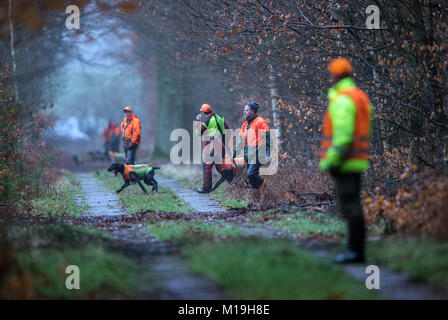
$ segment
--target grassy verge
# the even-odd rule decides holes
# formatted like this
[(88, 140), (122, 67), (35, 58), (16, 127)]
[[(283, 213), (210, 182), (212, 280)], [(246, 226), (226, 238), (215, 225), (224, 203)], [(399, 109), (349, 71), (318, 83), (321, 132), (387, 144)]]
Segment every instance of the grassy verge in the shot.
[[(3, 282), (0, 286), (0, 292), (6, 298), (21, 299), (25, 298), (71, 299), (126, 298), (132, 296), (138, 283), (136, 276), (140, 274), (134, 261), (109, 247), (109, 237), (100, 230), (89, 227), (74, 226), (54, 224), (40, 224), (36, 225), (12, 226), (7, 229), (7, 238), (12, 247), (8, 249), (13, 255), (13, 261), (9, 257), (10, 273), (2, 278)], [(68, 290), (65, 285), (68, 275), (65, 268), (70, 265), (75, 265), (79, 267), (80, 290)], [(149, 279), (149, 273), (142, 275)]]
[(403, 271), (407, 273), (412, 279), (420, 281), (426, 281), (443, 288), (448, 289), (448, 242), (441, 242), (428, 238), (408, 238), (396, 236), (390, 237), (369, 243), (368, 252), (368, 260), (379, 265), (383, 264), (392, 270)]
[[(46, 216), (58, 216), (67, 215), (79, 217), (88, 206), (82, 204), (82, 191), (78, 181), (76, 179), (72, 173), (64, 172), (64, 173), (49, 193), (36, 199), (31, 201), (31, 214), (42, 214)], [(76, 203), (75, 198), (80, 200), (79, 204)]]
[(245, 240), (231, 243), (203, 243), (198, 246), (186, 246), (183, 251), (188, 258), (191, 266), (194, 270), (205, 274), (222, 286), (233, 296), (240, 299), (372, 299), (380, 297), (366, 289), (364, 283), (354, 280), (343, 272), (339, 267), (324, 261), (304, 251), (299, 249), (289, 242), (278, 240), (268, 240), (252, 241)]
[[(70, 249), (61, 251), (52, 249), (36, 250), (21, 252), (18, 256), (18, 266), (21, 271), (33, 274), (33, 287), (40, 297), (47, 298), (100, 298), (109, 296), (116, 292), (120, 292), (120, 296), (124, 296), (132, 287), (132, 281), (129, 275), (134, 272), (132, 263), (122, 255), (108, 251), (101, 248), (91, 246), (80, 249)], [(65, 285), (65, 281), (68, 276), (65, 272), (68, 265), (75, 265), (79, 267), (80, 273), (80, 290), (68, 290)]]
[[(201, 165), (177, 166), (170, 164), (161, 165), (161, 174), (167, 177), (177, 181), (185, 187), (191, 189), (200, 188), (202, 185), (202, 176), (203, 174)], [(217, 201), (223, 207), (231, 209), (242, 208), (246, 208), (250, 202), (245, 196), (235, 196), (232, 192), (232, 187), (225, 181), (218, 189), (209, 194), (211, 198)], [(213, 182), (215, 183), (221, 177), (214, 171)]]
[(281, 230), (290, 235), (302, 238), (307, 238), (317, 236), (337, 236), (344, 235), (346, 231), (346, 226), (344, 222), (336, 216), (320, 212), (298, 212), (291, 209), (285, 212), (284, 210), (271, 210), (262, 214), (258, 213), (252, 213), (248, 214), (248, 218), (254, 223), (263, 223), (276, 229)]
[[(194, 211), (191, 207), (179, 198), (172, 192), (169, 189), (159, 186), (159, 193), (152, 193), (150, 190), (151, 186), (144, 187), (147, 188), (149, 194), (145, 195), (138, 185), (131, 185), (120, 193), (118, 195), (121, 203), (129, 213), (134, 213), (148, 210), (158, 212), (190, 212)], [(123, 183), (123, 182), (120, 176), (115, 177), (108, 172), (104, 170), (99, 172), (97, 178), (104, 182), (107, 187), (111, 192), (115, 192)]]
[(214, 221), (213, 223), (209, 223), (197, 221), (164, 221), (157, 223), (148, 225), (148, 231), (160, 241), (171, 240), (187, 240), (185, 239), (196, 240), (206, 238), (226, 238), (240, 236), (241, 232), (240, 228), (232, 224), (219, 221)]

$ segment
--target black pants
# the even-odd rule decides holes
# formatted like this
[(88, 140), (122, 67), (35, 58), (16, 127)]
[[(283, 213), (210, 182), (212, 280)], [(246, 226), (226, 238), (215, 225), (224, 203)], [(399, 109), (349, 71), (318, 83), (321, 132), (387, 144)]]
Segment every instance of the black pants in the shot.
[(110, 142), (105, 142), (104, 145), (105, 154), (108, 158), (109, 155), (109, 151), (111, 150), (111, 147)]
[(361, 178), (359, 173), (355, 174), (343, 174), (339, 173), (332, 176), (335, 182), (339, 207), (343, 215), (347, 220), (348, 228), (348, 244), (349, 250), (354, 251), (364, 256), (365, 230), (365, 222), (360, 201), (360, 192)]
[(135, 145), (135, 144), (131, 146), (124, 145), (124, 151), (127, 165), (135, 165), (136, 157), (136, 151), (138, 147), (138, 145)]
[(264, 181), (264, 179), (260, 177), (259, 172), (260, 164), (257, 160), (255, 164), (248, 164), (247, 171), (247, 175), (251, 188), (255, 189), (259, 189), (262, 185)]
[(210, 191), (212, 187), (212, 171), (214, 163), (208, 164), (204, 163), (202, 164), (203, 170), (203, 175), (202, 190), (206, 191)]

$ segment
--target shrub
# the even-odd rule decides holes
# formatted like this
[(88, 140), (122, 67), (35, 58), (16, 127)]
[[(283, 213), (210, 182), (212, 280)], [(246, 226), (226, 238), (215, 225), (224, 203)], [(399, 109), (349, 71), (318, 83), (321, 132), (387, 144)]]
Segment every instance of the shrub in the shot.
[(413, 169), (407, 168), (401, 176), (402, 181), (392, 196), (387, 196), (380, 186), (376, 188), (371, 196), (366, 197), (363, 201), (364, 208), (368, 223), (376, 223), (381, 222), (386, 224), (386, 233), (400, 232), (400, 233), (424, 235), (430, 235), (442, 240), (448, 240), (448, 211), (446, 210), (448, 195), (448, 176), (446, 168), (436, 169), (431, 169), (427, 168), (420, 172), (413, 172)]

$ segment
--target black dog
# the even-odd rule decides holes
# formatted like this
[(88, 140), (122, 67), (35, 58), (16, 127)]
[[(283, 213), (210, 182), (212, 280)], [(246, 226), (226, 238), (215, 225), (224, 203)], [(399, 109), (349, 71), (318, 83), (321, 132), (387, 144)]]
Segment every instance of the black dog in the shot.
[(118, 172), (123, 176), (124, 184), (115, 192), (119, 193), (133, 182), (138, 183), (143, 192), (147, 195), (147, 191), (143, 185), (140, 181), (143, 180), (145, 184), (152, 186), (152, 191), (158, 192), (158, 183), (154, 178), (155, 170), (161, 167), (153, 167), (149, 165), (128, 165), (121, 163), (112, 163), (107, 170), (109, 172), (113, 171), (115, 177)]

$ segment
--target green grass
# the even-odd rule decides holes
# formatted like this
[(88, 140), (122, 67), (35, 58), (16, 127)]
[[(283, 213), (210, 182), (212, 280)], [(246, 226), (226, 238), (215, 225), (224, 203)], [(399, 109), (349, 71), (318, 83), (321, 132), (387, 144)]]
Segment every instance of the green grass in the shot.
[[(140, 212), (148, 210), (158, 212), (191, 212), (195, 210), (193, 209), (170, 190), (159, 185), (159, 192), (155, 193), (151, 192), (151, 186), (145, 186), (148, 191), (148, 195), (145, 195), (137, 184), (128, 187), (120, 193), (117, 194), (122, 205), (126, 208), (127, 212), (132, 213)], [(104, 182), (107, 187), (111, 192), (115, 192), (123, 183), (121, 176), (114, 177), (112, 174), (104, 170), (99, 172), (97, 178)]]
[[(150, 270), (143, 270), (128, 257), (110, 248), (111, 240), (110, 236), (102, 231), (92, 227), (76, 226), (52, 223), (40, 224), (13, 225), (6, 229), (6, 236), (12, 247), (12, 252), (16, 253), (16, 258), (10, 276), (30, 275), (32, 290), (37, 298), (89, 299), (94, 298), (126, 298), (136, 293), (136, 288), (143, 278), (150, 280), (152, 275)], [(67, 265), (77, 265), (80, 270), (80, 290), (68, 290), (65, 285), (66, 278), (70, 275), (65, 272)], [(15, 291), (9, 294), (14, 295)]]
[[(25, 251), (18, 254), (18, 267), (23, 272), (30, 272), (33, 276), (33, 288), (42, 298), (100, 298), (105, 296), (109, 296), (112, 292), (120, 292), (120, 297), (127, 293), (131, 292), (133, 282), (130, 275), (135, 272), (133, 264), (123, 255), (107, 251), (101, 248), (91, 246), (80, 249), (74, 249), (58, 250), (50, 249)], [(67, 265), (75, 265), (79, 267), (80, 273), (80, 290), (68, 290), (65, 285), (66, 278), (70, 275), (65, 273)]]
[(81, 205), (79, 205), (74, 201), (75, 197), (81, 198), (82, 191), (78, 181), (77, 181), (72, 173), (68, 174), (66, 172), (58, 181), (50, 192), (36, 199), (31, 201), (31, 214), (42, 214), (46, 216), (60, 216), (67, 215), (80, 217), (87, 206), (82, 204), (82, 198), (81, 201)]
[(337, 217), (328, 213), (314, 212), (298, 212), (291, 210), (287, 212), (276, 210), (272, 210), (262, 214), (258, 213), (251, 213), (247, 216), (252, 222), (259, 223), (265, 223), (274, 228), (286, 232), (287, 234), (299, 237), (324, 236), (341, 235), (346, 233), (346, 226), (344, 222)]
[(194, 240), (206, 238), (224, 238), (240, 236), (241, 232), (240, 228), (232, 224), (219, 221), (214, 221), (213, 223), (209, 223), (196, 221), (165, 221), (148, 225), (148, 231), (160, 241), (175, 240), (194, 239)]
[(50, 223), (45, 224), (35, 224), (13, 225), (8, 228), (7, 236), (10, 241), (20, 248), (35, 247), (47, 247), (64, 249), (67, 248), (79, 248), (80, 246), (94, 243), (101, 245), (106, 241), (111, 239), (110, 235), (99, 229), (93, 227), (68, 225), (64, 224)]
[(196, 272), (203, 273), (225, 288), (228, 293), (238, 299), (371, 299), (378, 298), (378, 295), (366, 289), (364, 283), (353, 279), (347, 275), (337, 266), (316, 257), (296, 247), (292, 243), (280, 240), (264, 240), (254, 241), (242, 240), (229, 243), (216, 243), (204, 242), (198, 246), (186, 246), (183, 251), (188, 258), (189, 263)]
[(211, 193), (210, 194), (211, 198), (212, 198), (218, 202), (223, 207), (231, 209), (243, 208), (247, 208), (249, 204), (249, 200), (243, 196), (239, 197), (235, 197), (231, 194), (229, 189), (232, 188), (226, 183), (228, 182), (224, 182), (218, 189)]
[[(160, 173), (165, 176), (179, 182), (183, 186), (190, 189), (200, 188), (202, 185), (202, 167), (198, 165), (194, 166), (177, 166), (170, 164), (161, 165)], [(246, 208), (250, 201), (244, 196), (235, 197), (231, 192), (233, 186), (229, 185), (226, 181), (217, 189), (208, 195), (215, 200), (223, 207), (231, 209)], [(220, 177), (213, 168), (214, 173), (213, 176), (213, 183), (216, 183)]]
[(448, 289), (448, 242), (441, 242), (428, 238), (408, 238), (401, 236), (395, 236), (368, 243), (368, 260), (379, 265), (383, 264), (392, 270), (403, 271), (409, 274), (412, 279), (417, 280), (426, 281), (438, 286)]

